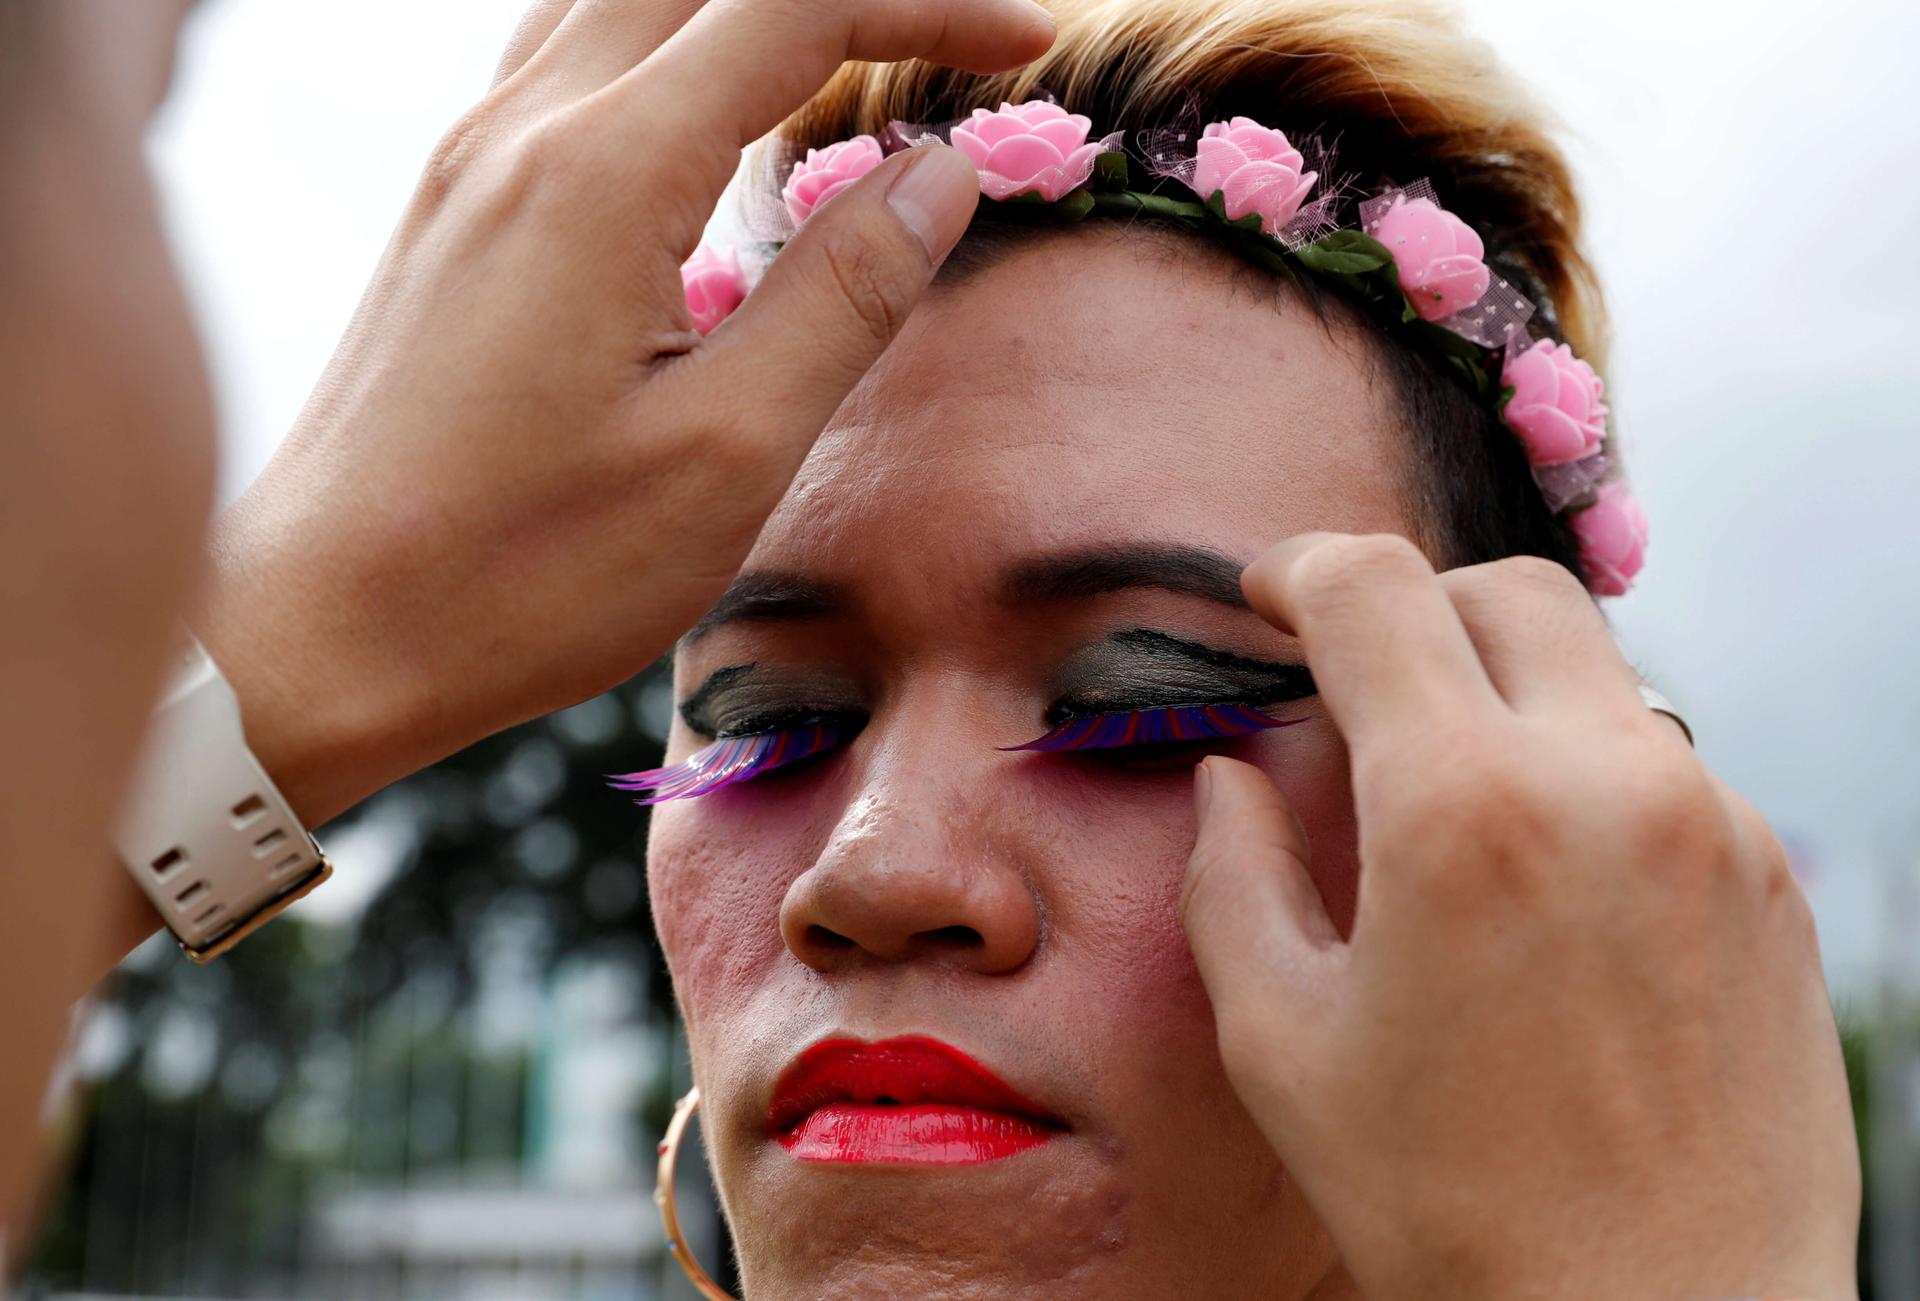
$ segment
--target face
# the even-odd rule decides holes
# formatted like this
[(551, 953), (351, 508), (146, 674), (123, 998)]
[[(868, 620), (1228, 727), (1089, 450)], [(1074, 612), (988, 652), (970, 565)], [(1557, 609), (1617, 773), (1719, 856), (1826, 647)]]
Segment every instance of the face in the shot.
[[(1236, 570), (1278, 539), (1308, 529), (1411, 532), (1396, 486), (1401, 436), (1362, 342), (1199, 247), (1171, 248), (1090, 225), (1030, 238), (994, 265), (936, 289), (836, 416), (757, 544), (736, 589), (680, 648), (672, 762), (713, 739), (828, 716), (840, 739), (818, 756), (655, 811), (650, 852), (652, 904), (690, 1036), (708, 1146), (751, 1297), (1347, 1296), (1349, 1289), (1322, 1231), (1229, 1087), (1176, 905), (1194, 832), (1191, 768), (1208, 751), (1257, 763), (1283, 788), (1312, 836), (1315, 879), (1343, 929), (1352, 915), (1357, 865), (1345, 750), (1315, 697), (1301, 694), (1301, 648), (1240, 604)], [(1199, 744), (1055, 752), (1011, 751), (1067, 717), (1214, 703), (1250, 704), (1297, 725)], [(903, 1035), (941, 1040), (994, 1078), (923, 1042), (861, 1049)]]

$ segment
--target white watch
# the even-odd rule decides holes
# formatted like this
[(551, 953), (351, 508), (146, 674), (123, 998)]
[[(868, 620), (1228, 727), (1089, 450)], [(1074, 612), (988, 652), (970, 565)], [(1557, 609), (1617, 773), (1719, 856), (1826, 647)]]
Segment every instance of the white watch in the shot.
[(118, 855), (190, 958), (203, 963), (222, 953), (331, 875), (331, 865), (246, 745), (238, 701), (230, 685), (193, 634), (182, 628), (183, 645), (173, 660), (114, 840)]

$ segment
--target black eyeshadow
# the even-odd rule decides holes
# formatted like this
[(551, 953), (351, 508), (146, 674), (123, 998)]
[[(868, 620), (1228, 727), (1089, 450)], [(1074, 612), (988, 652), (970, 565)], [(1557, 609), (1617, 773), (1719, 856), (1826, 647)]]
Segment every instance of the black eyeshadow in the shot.
[(775, 670), (754, 663), (723, 667), (712, 672), (678, 707), (682, 720), (691, 730), (710, 737), (737, 736), (800, 725), (827, 717), (848, 719), (863, 712), (855, 691), (848, 684), (813, 673)]
[(1150, 628), (1119, 631), (1073, 654), (1055, 677), (1056, 702), (1046, 711), (1049, 724), (1085, 714), (1211, 704), (1238, 703), (1256, 707), (1305, 698), (1317, 693), (1311, 674), (1304, 665), (1265, 661), (1217, 649)]

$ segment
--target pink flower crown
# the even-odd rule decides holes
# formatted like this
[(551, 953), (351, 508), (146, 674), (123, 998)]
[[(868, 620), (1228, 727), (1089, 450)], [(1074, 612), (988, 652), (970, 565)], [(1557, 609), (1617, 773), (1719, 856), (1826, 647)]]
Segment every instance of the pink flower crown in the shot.
[[(1624, 595), (1641, 566), (1648, 533), (1646, 517), (1624, 482), (1609, 475), (1608, 414), (1602, 379), (1564, 343), (1530, 334), (1535, 305), (1489, 268), (1481, 236), (1439, 202), (1428, 181), (1389, 187), (1358, 203), (1358, 227), (1342, 227), (1334, 216), (1347, 187), (1323, 182), (1332, 160), (1316, 149), (1311, 160), (1281, 132), (1243, 116), (1209, 123), (1197, 135), (1188, 127), (1165, 127), (1139, 132), (1141, 165), (1149, 176), (1171, 181), (1197, 198), (1132, 186), (1132, 164), (1120, 130), (1090, 141), (1091, 119), (1037, 98), (937, 126), (893, 122), (881, 138), (867, 134), (814, 150), (791, 162), (780, 191), (781, 211), (759, 222), (776, 248), (819, 209), (895, 151), (946, 142), (966, 154), (980, 175), (982, 214), (1076, 221), (1097, 212), (1158, 216), (1204, 229), (1252, 260), (1289, 277), (1302, 270), (1343, 290), (1384, 324), (1414, 337), (1492, 406), (1522, 445), (1536, 481), (1554, 513), (1566, 515), (1578, 541), (1584, 582), (1597, 595)], [(709, 332), (744, 299), (750, 281), (735, 252), (702, 247), (683, 268), (689, 310), (700, 333)]]

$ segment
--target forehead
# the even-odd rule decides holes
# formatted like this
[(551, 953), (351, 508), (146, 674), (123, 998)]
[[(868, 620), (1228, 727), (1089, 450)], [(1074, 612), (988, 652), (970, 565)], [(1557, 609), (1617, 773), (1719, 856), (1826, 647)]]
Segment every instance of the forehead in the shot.
[(807, 574), (859, 587), (871, 584), (911, 597), (936, 570), (950, 599), (959, 588), (988, 589), (1009, 557), (1140, 540), (1203, 545), (1245, 560), (1284, 536), (1307, 530), (1410, 532), (1400, 486), (1403, 445), (1392, 396), (1365, 340), (1345, 323), (1325, 323), (1293, 295), (1202, 244), (1085, 229), (1033, 235), (984, 267), (934, 288), (828, 426), (756, 545), (748, 567)]

